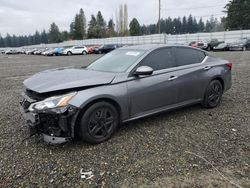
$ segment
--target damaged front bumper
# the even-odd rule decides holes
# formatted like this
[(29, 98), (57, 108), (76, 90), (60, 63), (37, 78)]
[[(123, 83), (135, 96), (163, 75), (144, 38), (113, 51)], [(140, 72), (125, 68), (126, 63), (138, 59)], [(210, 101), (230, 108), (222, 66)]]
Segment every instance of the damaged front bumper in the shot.
[(75, 108), (77, 107), (69, 106), (61, 113), (56, 112), (51, 110), (49, 110), (38, 112), (29, 111), (29, 107), (34, 101), (30, 100), (27, 96), (20, 102), (21, 106), (21, 111), (29, 127), (30, 134), (33, 135), (38, 134), (42, 135), (45, 142), (52, 144), (61, 144), (69, 141), (73, 139), (75, 134), (75, 130), (74, 132), (77, 116), (79, 112), (79, 109)]

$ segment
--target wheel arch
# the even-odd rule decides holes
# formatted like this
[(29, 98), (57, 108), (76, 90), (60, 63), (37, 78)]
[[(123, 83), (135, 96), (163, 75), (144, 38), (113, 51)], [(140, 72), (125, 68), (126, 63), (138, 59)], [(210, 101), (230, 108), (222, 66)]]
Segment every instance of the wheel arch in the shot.
[(225, 83), (222, 77), (220, 76), (216, 76), (212, 78), (209, 83), (215, 80), (216, 80), (220, 81), (221, 85), (222, 83), (223, 93), (225, 88)]
[(84, 104), (80, 109), (78, 114), (77, 115), (75, 123), (72, 128), (72, 135), (73, 137), (78, 136), (74, 133), (77, 133), (77, 129), (79, 128), (79, 123), (81, 118), (86, 110), (91, 106), (96, 103), (101, 102), (107, 102), (113, 105), (116, 109), (118, 113), (119, 117), (119, 123), (123, 122), (122, 121), (122, 109), (119, 103), (114, 99), (110, 97), (105, 96), (105, 97), (96, 98), (92, 99), (85, 103)]

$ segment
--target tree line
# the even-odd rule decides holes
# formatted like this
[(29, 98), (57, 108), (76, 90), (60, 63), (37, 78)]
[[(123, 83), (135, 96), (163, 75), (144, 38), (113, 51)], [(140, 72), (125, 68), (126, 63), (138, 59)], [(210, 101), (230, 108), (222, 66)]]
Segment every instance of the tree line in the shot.
[(113, 18), (106, 22), (100, 10), (96, 15), (91, 15), (91, 19), (88, 23), (83, 9), (82, 9), (76, 14), (69, 27), (69, 31), (60, 31), (59, 27), (54, 23), (51, 24), (49, 30), (37, 31), (32, 35), (16, 36), (7, 34), (5, 38), (0, 35), (0, 47), (15, 47), (40, 44), (55, 43), (71, 40), (79, 40), (95, 38), (101, 38), (121, 36), (131, 36), (155, 34), (158, 33), (158, 25), (160, 23), (161, 33), (174, 34), (179, 34), (203, 32), (212, 32), (236, 29), (250, 29), (250, 17), (248, 16), (250, 11), (250, 1), (242, 0), (231, 0), (225, 7), (225, 11), (228, 15), (220, 20), (211, 15), (210, 19), (205, 21), (201, 18), (197, 20), (197, 18), (191, 15), (182, 17), (161, 19), (159, 23), (147, 25), (141, 25), (137, 19), (133, 18), (129, 24), (128, 21), (128, 8), (126, 4), (120, 6), (115, 15), (115, 23)]

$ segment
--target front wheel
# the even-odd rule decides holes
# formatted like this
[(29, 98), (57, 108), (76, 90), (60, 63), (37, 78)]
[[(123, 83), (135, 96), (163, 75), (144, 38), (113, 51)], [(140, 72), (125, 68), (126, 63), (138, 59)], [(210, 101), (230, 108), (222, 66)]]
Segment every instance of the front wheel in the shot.
[(70, 52), (67, 52), (67, 55), (70, 56), (72, 55), (72, 52), (68, 51)]
[(223, 88), (221, 82), (218, 80), (214, 80), (210, 82), (207, 89), (202, 103), (204, 107), (209, 108), (214, 108), (218, 106), (221, 102), (222, 97), (223, 93)]
[(98, 144), (108, 140), (113, 134), (115, 131), (118, 125), (119, 121), (119, 116), (117, 111), (115, 107), (111, 104), (107, 102), (98, 102), (89, 107), (84, 113), (81, 119), (80, 124), (81, 135), (80, 136), (83, 140), (92, 144)]
[(242, 49), (242, 51), (246, 51), (246, 47), (245, 45)]

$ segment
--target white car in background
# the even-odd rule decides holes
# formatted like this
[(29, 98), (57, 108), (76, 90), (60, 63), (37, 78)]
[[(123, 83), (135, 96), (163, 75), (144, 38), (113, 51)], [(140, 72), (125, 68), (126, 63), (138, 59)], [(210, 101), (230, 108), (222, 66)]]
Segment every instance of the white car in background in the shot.
[(63, 54), (66, 55), (80, 55), (78, 54), (87, 55), (88, 53), (88, 48), (85, 46), (72, 46), (74, 47), (66, 48), (63, 52)]

